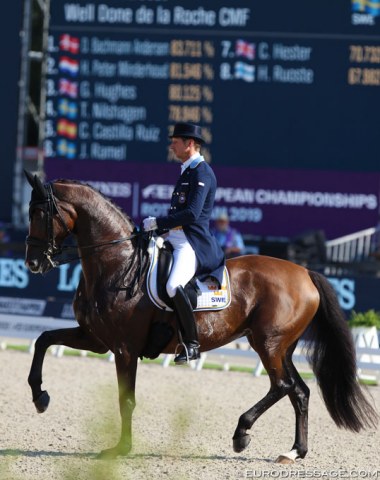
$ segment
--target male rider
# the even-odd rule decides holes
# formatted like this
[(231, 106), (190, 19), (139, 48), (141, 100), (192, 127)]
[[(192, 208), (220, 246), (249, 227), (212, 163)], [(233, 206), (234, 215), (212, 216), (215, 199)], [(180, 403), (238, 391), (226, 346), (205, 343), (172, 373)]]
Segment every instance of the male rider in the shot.
[(172, 298), (182, 334), (184, 344), (182, 349), (173, 361), (177, 364), (182, 364), (189, 360), (194, 360), (200, 358), (198, 336), (192, 307), (184, 289), (186, 285), (195, 274), (202, 280), (210, 276), (214, 277), (221, 285), (225, 258), (222, 249), (210, 231), (210, 222), (217, 185), (215, 176), (211, 168), (200, 154), (201, 146), (204, 142), (200, 126), (189, 123), (177, 123), (171, 136), (171, 143), (170, 148), (181, 163), (181, 173), (173, 191), (170, 210), (167, 216), (158, 218), (150, 217), (143, 220), (143, 227), (145, 231), (160, 229), (170, 230), (166, 240), (170, 242), (174, 249), (173, 253), (174, 263), (166, 287), (168, 295)]

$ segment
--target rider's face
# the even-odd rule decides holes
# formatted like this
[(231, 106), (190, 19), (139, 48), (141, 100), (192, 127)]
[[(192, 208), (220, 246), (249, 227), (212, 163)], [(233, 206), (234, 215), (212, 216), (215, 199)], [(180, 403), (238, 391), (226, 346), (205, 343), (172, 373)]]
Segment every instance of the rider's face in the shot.
[(178, 137), (172, 137), (170, 147), (169, 147), (173, 152), (176, 157), (183, 162), (190, 158), (191, 154), (191, 139), (185, 139)]

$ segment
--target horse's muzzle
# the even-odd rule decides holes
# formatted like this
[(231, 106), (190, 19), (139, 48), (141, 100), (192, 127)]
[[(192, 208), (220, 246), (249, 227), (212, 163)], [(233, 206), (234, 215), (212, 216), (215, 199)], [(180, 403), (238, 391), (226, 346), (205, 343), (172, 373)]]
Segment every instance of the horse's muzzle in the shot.
[(44, 260), (41, 262), (37, 259), (26, 259), (25, 262), (26, 267), (28, 268), (31, 273), (36, 274), (44, 274), (51, 270), (53, 268), (49, 261)]
[(36, 273), (36, 274), (40, 272), (40, 266), (41, 266), (38, 260), (36, 259), (32, 259), (30, 260), (26, 260), (25, 263), (26, 267), (28, 268), (31, 273)]

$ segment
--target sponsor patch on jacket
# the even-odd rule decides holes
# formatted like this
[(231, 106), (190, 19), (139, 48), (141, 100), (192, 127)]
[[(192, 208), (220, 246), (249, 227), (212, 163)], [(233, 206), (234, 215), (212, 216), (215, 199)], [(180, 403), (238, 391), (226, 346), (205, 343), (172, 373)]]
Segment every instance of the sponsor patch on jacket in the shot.
[(200, 186), (205, 186), (205, 184), (204, 183), (199, 181), (198, 184)]

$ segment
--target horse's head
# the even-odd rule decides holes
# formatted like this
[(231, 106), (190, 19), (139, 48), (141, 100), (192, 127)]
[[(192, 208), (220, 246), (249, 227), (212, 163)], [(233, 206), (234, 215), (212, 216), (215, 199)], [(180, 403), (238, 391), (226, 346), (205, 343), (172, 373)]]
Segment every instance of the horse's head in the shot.
[(25, 175), (32, 188), (31, 199), (29, 205), (29, 234), (26, 239), (26, 256), (25, 263), (32, 273), (45, 273), (55, 266), (53, 257), (61, 252), (61, 245), (63, 241), (72, 231), (74, 224), (72, 216), (66, 209), (60, 208), (59, 201), (56, 197), (51, 183), (43, 184), (37, 176), (25, 171)]

